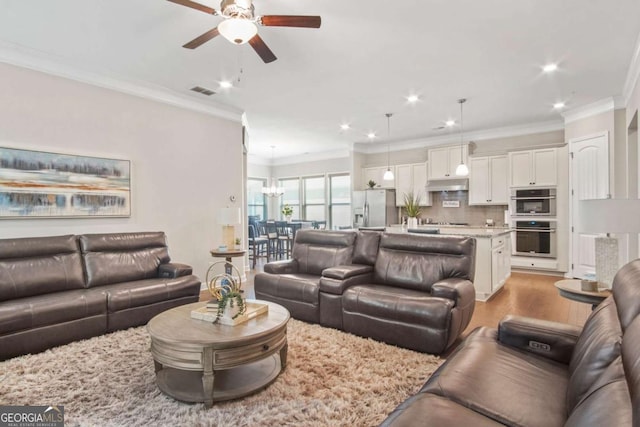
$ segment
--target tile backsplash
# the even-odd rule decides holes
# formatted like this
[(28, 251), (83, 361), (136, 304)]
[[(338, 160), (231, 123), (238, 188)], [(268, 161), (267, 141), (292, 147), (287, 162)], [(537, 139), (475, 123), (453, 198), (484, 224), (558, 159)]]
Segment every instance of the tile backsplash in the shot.
[[(486, 206), (469, 206), (468, 199), (468, 191), (443, 191), (443, 192), (432, 192), (432, 206), (422, 208), (422, 212), (420, 218), (425, 222), (430, 218), (432, 222), (465, 223), (472, 225), (484, 225), (487, 219), (492, 219), (496, 226), (504, 226), (504, 211), (508, 209), (508, 205)], [(443, 201), (459, 201), (459, 207), (443, 207)]]

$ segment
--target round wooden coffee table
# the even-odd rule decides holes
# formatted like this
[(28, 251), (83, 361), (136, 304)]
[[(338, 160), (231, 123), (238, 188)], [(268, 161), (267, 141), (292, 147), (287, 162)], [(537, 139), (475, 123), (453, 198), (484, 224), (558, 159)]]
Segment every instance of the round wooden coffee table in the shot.
[(564, 297), (576, 301), (591, 304), (593, 309), (612, 293), (607, 289), (597, 290), (583, 290), (582, 280), (578, 279), (566, 279), (555, 282), (555, 285), (558, 290), (560, 295)]
[(268, 313), (259, 315), (244, 323), (234, 326), (222, 325), (191, 318), (191, 311), (204, 306), (206, 301), (180, 306), (161, 313), (150, 320), (147, 326), (151, 339), (151, 351), (154, 361), (158, 387), (166, 394), (178, 400), (188, 402), (203, 402), (209, 408), (214, 402), (237, 398), (259, 391), (273, 382), (286, 365), (287, 347), (286, 327), (290, 316), (288, 311), (280, 305), (265, 301), (255, 301), (269, 305)]

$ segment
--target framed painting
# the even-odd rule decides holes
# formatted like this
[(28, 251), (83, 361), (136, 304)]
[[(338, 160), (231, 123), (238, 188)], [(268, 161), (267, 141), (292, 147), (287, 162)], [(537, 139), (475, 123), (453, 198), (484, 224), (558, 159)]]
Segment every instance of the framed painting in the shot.
[(35, 151), (0, 147), (0, 219), (14, 218), (91, 217), (128, 217), (131, 213), (131, 196), (130, 161), (123, 160)]

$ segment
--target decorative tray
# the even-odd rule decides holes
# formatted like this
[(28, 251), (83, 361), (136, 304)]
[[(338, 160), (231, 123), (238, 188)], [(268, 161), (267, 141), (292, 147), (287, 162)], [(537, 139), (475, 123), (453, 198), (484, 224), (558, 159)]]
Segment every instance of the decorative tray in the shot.
[[(255, 318), (257, 316), (268, 312), (269, 305), (250, 301), (245, 301), (246, 307), (245, 313), (233, 319), (224, 316), (219, 319), (217, 323), (225, 325), (233, 326), (244, 323), (251, 319)], [(192, 318), (209, 322), (213, 322), (216, 320), (217, 312), (217, 304), (210, 302), (205, 306), (191, 311), (191, 316)]]

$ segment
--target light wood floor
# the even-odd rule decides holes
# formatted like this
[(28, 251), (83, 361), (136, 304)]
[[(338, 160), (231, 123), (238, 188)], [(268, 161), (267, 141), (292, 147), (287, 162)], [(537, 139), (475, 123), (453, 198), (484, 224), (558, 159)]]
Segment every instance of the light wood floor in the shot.
[[(462, 336), (463, 337), (479, 326), (497, 327), (499, 321), (507, 314), (512, 314), (572, 324), (582, 326), (591, 311), (591, 305), (572, 301), (560, 296), (554, 285), (561, 277), (535, 274), (529, 274), (513, 272), (510, 278), (501, 290), (486, 302), (477, 302), (472, 319)], [(263, 264), (258, 263), (255, 270), (249, 271), (247, 283), (242, 284), (247, 298), (255, 298), (253, 287), (253, 279), (256, 272), (262, 271)], [(202, 291), (200, 300), (206, 300), (210, 299), (209, 291)]]

